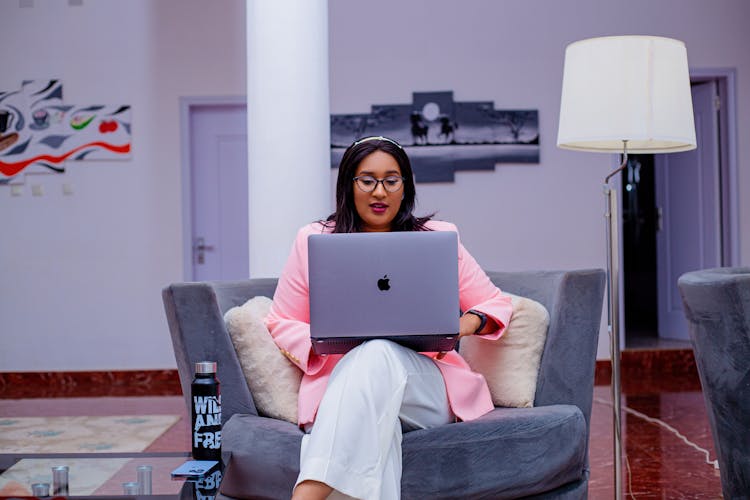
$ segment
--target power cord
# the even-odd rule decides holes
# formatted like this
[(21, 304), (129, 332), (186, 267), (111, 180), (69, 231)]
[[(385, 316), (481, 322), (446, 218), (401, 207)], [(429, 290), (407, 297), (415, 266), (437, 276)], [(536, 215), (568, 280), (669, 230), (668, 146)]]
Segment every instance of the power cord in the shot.
[[(626, 406), (621, 406), (622, 410), (636, 417), (644, 420), (650, 423), (658, 425), (666, 429), (675, 435), (686, 444), (705, 455), (705, 463), (713, 466), (717, 471), (719, 468), (718, 460), (711, 460), (709, 451), (699, 446), (691, 441), (676, 429), (660, 419), (654, 418)], [(629, 462), (627, 457), (627, 453), (623, 450), (625, 457), (628, 474), (629, 484), (630, 496), (634, 498), (632, 491), (632, 475)], [(595, 402), (609, 406), (613, 406), (613, 402), (600, 398), (594, 398)]]

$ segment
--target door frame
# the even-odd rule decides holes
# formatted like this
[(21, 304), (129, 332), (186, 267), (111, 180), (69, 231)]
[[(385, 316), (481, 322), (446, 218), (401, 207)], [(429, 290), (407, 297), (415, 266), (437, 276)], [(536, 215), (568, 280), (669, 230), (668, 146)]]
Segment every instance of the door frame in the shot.
[(198, 108), (220, 105), (247, 105), (246, 96), (187, 96), (179, 98), (180, 124), (180, 152), (181, 156), (180, 165), (182, 204), (181, 202), (182, 218), (182, 245), (183, 267), (183, 281), (194, 281), (192, 261), (193, 255), (192, 228), (192, 210), (193, 206), (192, 193), (192, 183), (191, 130), (193, 111)]
[[(739, 197), (737, 151), (736, 68), (696, 68), (688, 70), (691, 84), (709, 80), (716, 80), (721, 90), (721, 105), (725, 113), (720, 116), (719, 130), (726, 129), (720, 135), (720, 166), (721, 184), (719, 188), (723, 207), (726, 211), (722, 216), (722, 228), (721, 232), (722, 244), (722, 261), (726, 258), (727, 262), (723, 262), (723, 266), (738, 266), (740, 261), (739, 245), (740, 241), (739, 220)], [(620, 212), (618, 218), (620, 274), (618, 278), (620, 318), (620, 348), (625, 350), (627, 334), (624, 323), (624, 271), (623, 222), (621, 206), (622, 200), (618, 197), (618, 208)], [(622, 196), (621, 176), (617, 176), (612, 180), (618, 196)], [(616, 169), (620, 164), (620, 154), (612, 155), (611, 164), (612, 169)]]
[(720, 116), (719, 129), (727, 131), (720, 133), (719, 144), (721, 152), (720, 161), (720, 179), (721, 207), (722, 211), (721, 224), (722, 251), (721, 260), (723, 266), (738, 266), (740, 262), (740, 252), (739, 209), (737, 147), (736, 84), (736, 68), (703, 68), (690, 70), (690, 81), (697, 83), (708, 80), (716, 80), (720, 90), (721, 101), (720, 105), (723, 112)]

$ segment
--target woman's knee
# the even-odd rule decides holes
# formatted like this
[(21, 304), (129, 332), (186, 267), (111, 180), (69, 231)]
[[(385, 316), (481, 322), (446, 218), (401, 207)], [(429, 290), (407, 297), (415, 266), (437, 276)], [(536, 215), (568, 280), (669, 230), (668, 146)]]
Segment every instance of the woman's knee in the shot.
[(353, 356), (352, 367), (362, 374), (367, 374), (368, 377), (377, 377), (389, 375), (403, 376), (405, 371), (403, 368), (403, 355), (408, 356), (408, 349), (391, 341), (384, 339), (372, 339), (360, 345), (354, 350), (349, 353)]
[(405, 349), (404, 347), (399, 345), (392, 341), (385, 339), (373, 339), (365, 342), (357, 347), (362, 351), (369, 354), (371, 353), (375, 355), (386, 355), (397, 351), (401, 349)]

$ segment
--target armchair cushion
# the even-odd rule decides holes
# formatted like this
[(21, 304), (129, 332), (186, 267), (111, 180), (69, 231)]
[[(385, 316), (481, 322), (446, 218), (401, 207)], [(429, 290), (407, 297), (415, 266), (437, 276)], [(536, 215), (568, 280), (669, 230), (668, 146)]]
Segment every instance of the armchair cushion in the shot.
[(573, 405), (551, 405), (546, 407), (524, 408), (497, 408), (476, 420), (409, 432), (403, 437), (403, 456), (402, 497), (439, 499), (516, 498), (546, 492), (586, 477), (586, 421), (580, 409)]
[[(403, 439), (403, 459), (402, 498), (456, 499), (517, 498), (576, 485), (587, 478), (586, 464), (587, 434), (585, 418), (579, 408), (573, 405), (553, 405), (528, 409), (498, 408), (474, 421), (458, 423), (405, 433)], [(235, 415), (225, 424), (223, 451), (231, 464), (220, 488), (224, 495), (248, 498), (289, 498), (299, 471), (299, 448), (303, 433), (291, 424), (252, 415)], [(585, 487), (582, 492), (570, 498), (585, 498)]]
[(269, 311), (272, 301), (266, 296), (256, 296), (243, 304), (229, 309), (224, 316), (228, 332), (236, 351), (241, 368), (253, 396), (256, 407), (260, 415), (283, 420), (296, 424), (298, 420), (298, 396), (302, 372), (284, 356), (274, 342), (265, 325), (264, 320)]
[(479, 336), (464, 337), (461, 341), (459, 351), (474, 371), (482, 374), (486, 379), (495, 406), (514, 407), (532, 407), (537, 386), (538, 374), (550, 319), (547, 309), (540, 302), (511, 294), (513, 313), (506, 331), (498, 341), (488, 341)]

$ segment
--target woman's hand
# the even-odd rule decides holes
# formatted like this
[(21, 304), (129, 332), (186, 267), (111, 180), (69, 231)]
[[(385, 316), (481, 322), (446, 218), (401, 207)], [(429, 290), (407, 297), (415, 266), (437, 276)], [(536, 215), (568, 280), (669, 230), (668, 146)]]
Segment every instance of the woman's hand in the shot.
[(459, 339), (465, 336), (471, 335), (475, 334), (481, 323), (480, 317), (474, 314), (469, 313), (465, 313), (460, 317), (459, 330)]
[[(481, 323), (481, 319), (474, 314), (465, 314), (460, 317), (459, 324), (459, 339), (465, 336), (469, 336), (474, 334)], [(440, 360), (444, 358), (447, 353), (445, 352), (441, 352), (437, 354), (436, 359)]]

